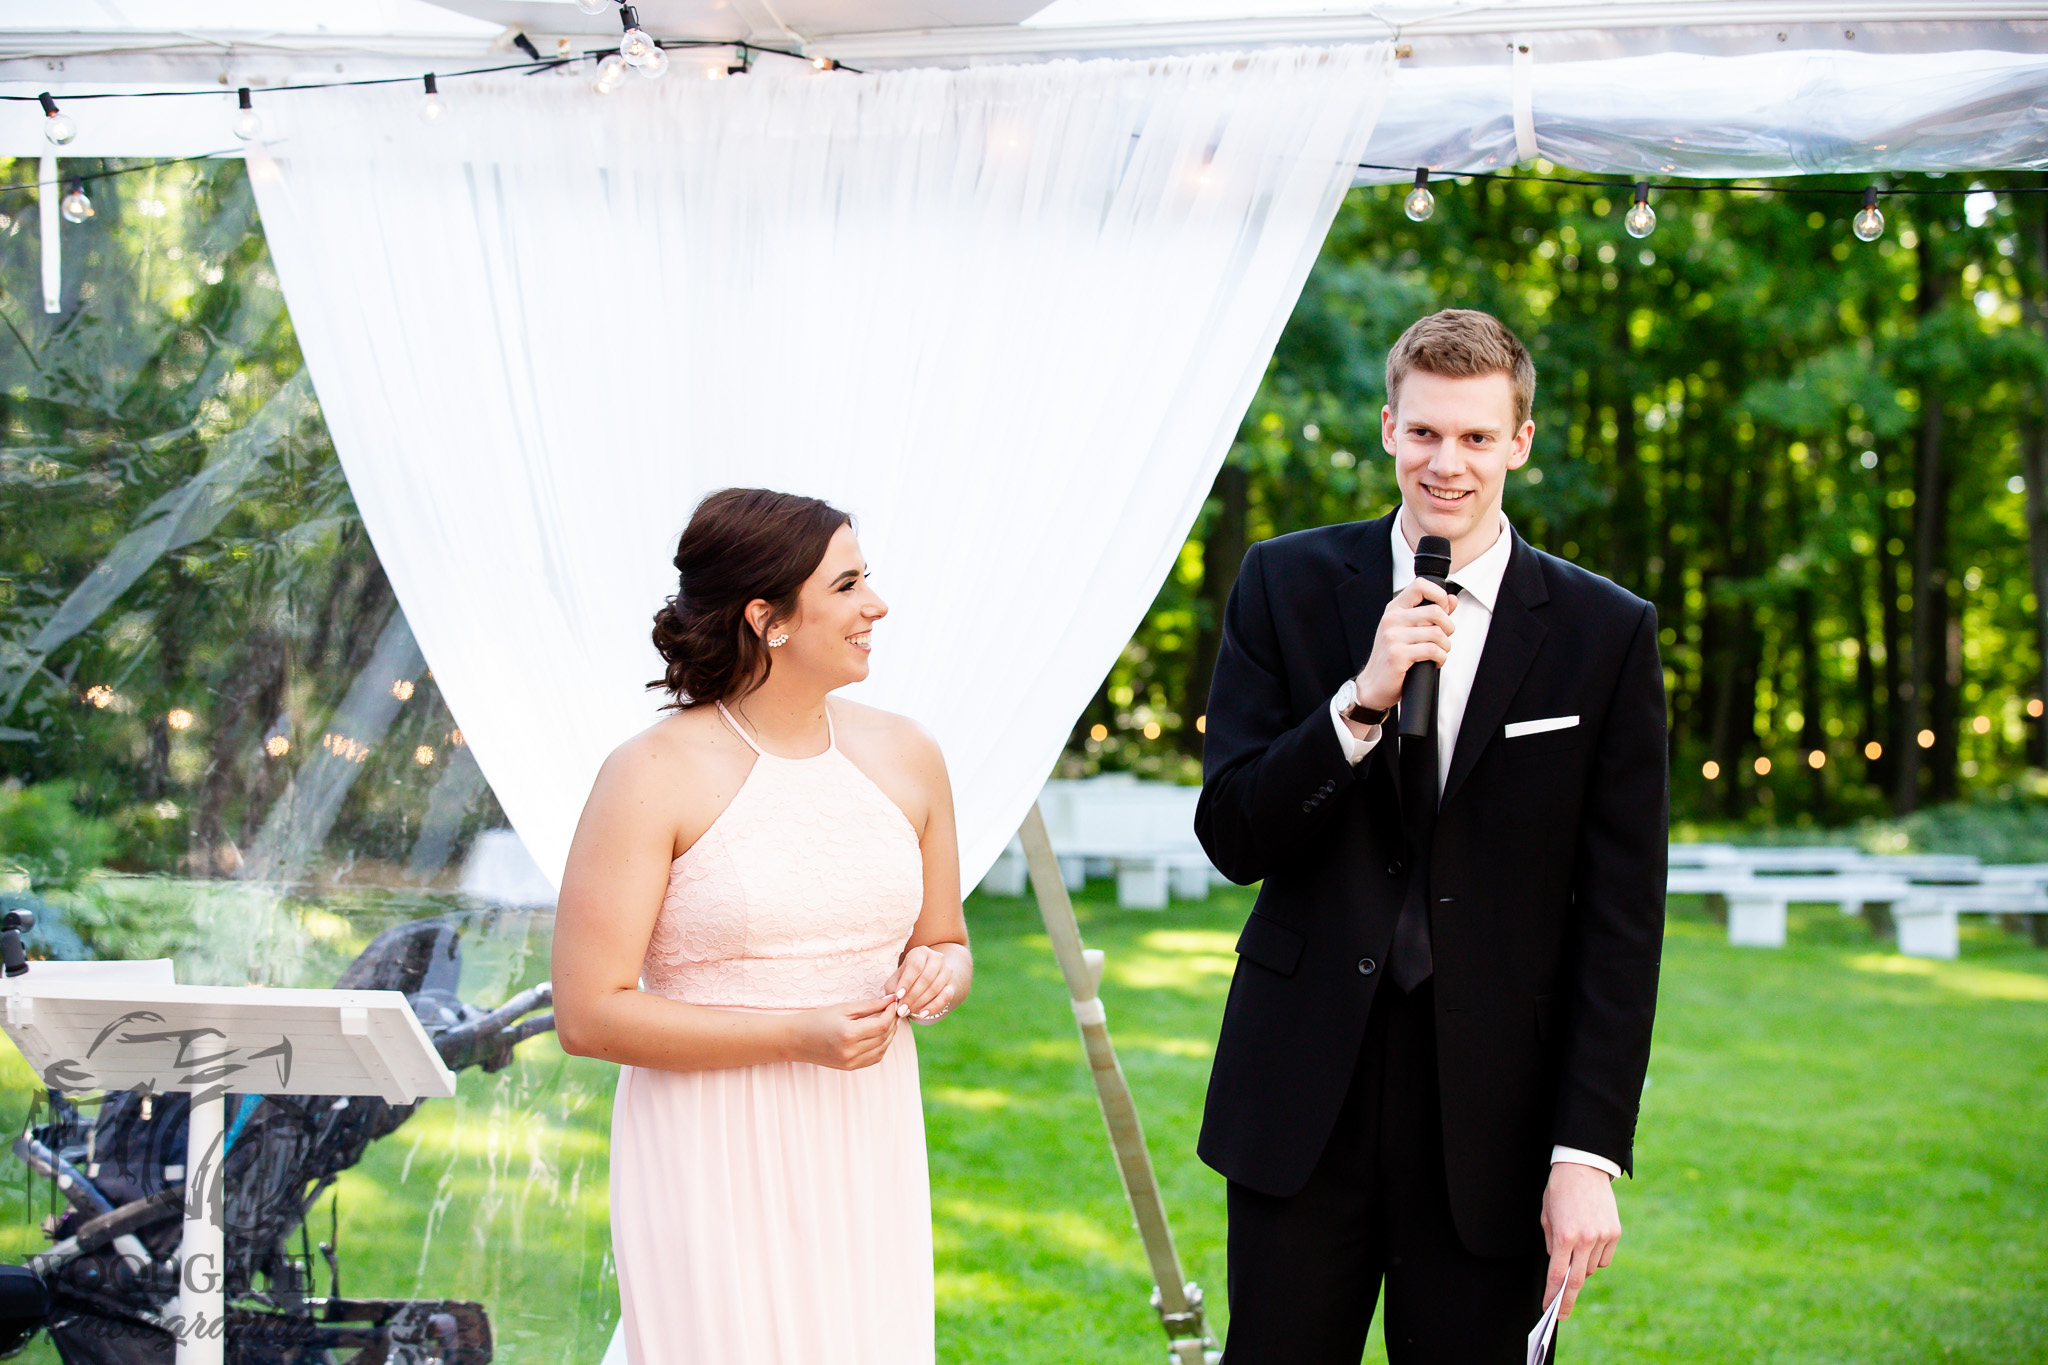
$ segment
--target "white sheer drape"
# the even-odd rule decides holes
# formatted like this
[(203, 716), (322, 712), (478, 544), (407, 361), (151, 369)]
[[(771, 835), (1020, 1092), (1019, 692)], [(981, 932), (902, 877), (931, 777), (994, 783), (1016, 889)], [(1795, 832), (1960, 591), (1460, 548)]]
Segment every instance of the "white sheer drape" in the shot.
[(650, 614), (673, 585), (673, 542), (696, 499), (720, 485), (765, 485), (822, 496), (853, 512), (892, 615), (876, 632), (875, 673), (860, 695), (926, 723), (946, 749), (958, 798), (964, 876), (978, 878), (1028, 808), (1078, 713), (1134, 628), (1197, 513), (1368, 138), (1390, 71), (1386, 47), (857, 77), (639, 81), (604, 99), (579, 80), (513, 76), (450, 90), (448, 118), (424, 126), (412, 95), (378, 87), (277, 100), (278, 143), (251, 168), (272, 251), (325, 415), (367, 526), (433, 672), (499, 798), (544, 870), (557, 875), (590, 780), (607, 751), (655, 716)]

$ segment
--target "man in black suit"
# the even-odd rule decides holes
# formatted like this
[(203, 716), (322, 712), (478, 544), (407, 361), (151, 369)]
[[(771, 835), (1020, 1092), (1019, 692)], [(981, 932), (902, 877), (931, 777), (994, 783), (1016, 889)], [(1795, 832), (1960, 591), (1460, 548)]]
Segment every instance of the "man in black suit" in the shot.
[[(1621, 1229), (1610, 1180), (1628, 1169), (1649, 1050), (1662, 935), (1667, 825), (1665, 710), (1654, 607), (1602, 578), (1528, 546), (1500, 509), (1506, 476), (1529, 458), (1534, 368), (1522, 343), (1489, 314), (1451, 309), (1416, 322), (1389, 355), (1383, 433), (1403, 500), (1389, 517), (1284, 535), (1252, 547), (1231, 593), (1208, 712), (1197, 834), (1217, 867), (1238, 883), (1264, 882), (1243, 934), (1213, 1067), (1199, 1154), (1229, 1180), (1229, 1365), (1357, 1363), (1383, 1281), (1389, 1361), (1471, 1365), (1523, 1360), (1527, 1333), (1558, 1290), (1568, 1313), (1587, 1274), (1609, 1263)], [(1408, 669), (1424, 659), (1440, 666), (1435, 734), (1399, 741), (1393, 716)], [(1450, 590), (1414, 576), (1414, 545), (1431, 534), (1451, 543)]]

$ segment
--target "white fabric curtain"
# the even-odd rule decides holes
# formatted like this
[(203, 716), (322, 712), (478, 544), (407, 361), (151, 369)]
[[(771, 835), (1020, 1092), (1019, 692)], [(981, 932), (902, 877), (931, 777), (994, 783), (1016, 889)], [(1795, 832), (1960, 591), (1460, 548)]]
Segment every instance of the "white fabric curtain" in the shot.
[(273, 102), (276, 142), (250, 159), (261, 214), (316, 390), (360, 509), (425, 656), (495, 792), (543, 869), (557, 877), (590, 780), (607, 751), (657, 716), (650, 615), (673, 586), (673, 543), (697, 498), (721, 485), (762, 485), (826, 497), (853, 513), (891, 615), (879, 628), (866, 701), (916, 717), (942, 742), (958, 796), (964, 878), (977, 880), (1030, 806), (1074, 720), (1141, 617), (1199, 510), (1368, 139), (1391, 71), (1385, 45), (1165, 60), (715, 82), (674, 74), (599, 98), (583, 79), (509, 76), (448, 89), (449, 116), (426, 126), (409, 87), (309, 93)]

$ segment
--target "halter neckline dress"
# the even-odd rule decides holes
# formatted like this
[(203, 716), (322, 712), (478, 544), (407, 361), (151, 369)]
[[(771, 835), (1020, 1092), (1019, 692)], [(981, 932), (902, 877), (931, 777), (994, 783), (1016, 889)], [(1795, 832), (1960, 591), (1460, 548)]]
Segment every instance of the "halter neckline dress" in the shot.
[[(623, 1066), (614, 1106), (610, 1182), (612, 1229), (623, 1309), (622, 1332), (629, 1365), (927, 1365), (934, 1360), (932, 1249), (928, 1174), (915, 1042), (906, 1020), (880, 1063), (850, 1073), (798, 1061), (686, 1072)], [(789, 760), (762, 750), (719, 708), (757, 757), (739, 790), (701, 838), (675, 861), (642, 969), (642, 989), (687, 1003), (734, 1010), (795, 1011), (879, 996), (908, 941), (924, 898), (919, 837), (899, 807), (838, 748), (827, 709), (828, 746), (816, 756)]]

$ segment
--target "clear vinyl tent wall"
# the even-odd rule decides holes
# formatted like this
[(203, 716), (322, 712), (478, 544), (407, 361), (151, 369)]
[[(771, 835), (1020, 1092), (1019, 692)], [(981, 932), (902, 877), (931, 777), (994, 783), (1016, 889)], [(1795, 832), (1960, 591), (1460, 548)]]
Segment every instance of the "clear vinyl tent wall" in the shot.
[[(321, 418), (265, 244), (243, 163), (222, 159), (152, 167), (91, 182), (94, 217), (66, 226), (59, 312), (44, 312), (35, 198), (0, 199), (0, 897), (37, 913), (37, 955), (174, 958), (183, 982), (328, 987), (380, 930), (417, 919), (443, 918), (460, 932), (462, 1000), (489, 1008), (547, 976), (552, 894), (501, 832), (505, 819), (441, 697), (364, 530)], [(596, 1360), (617, 1316), (604, 1197), (612, 1069), (562, 1052), (545, 1033), (522, 1043), (509, 1067), (465, 1070), (456, 1099), (430, 1101), (365, 1153), (313, 1207), (304, 1245), (313, 1292), (330, 1291), (330, 1264), (314, 1243), (332, 1240), (346, 1296), (482, 1301), (490, 1314), (497, 1359), (515, 1363)], [(0, 1261), (43, 1251), (56, 1190), (13, 1157), (0, 1156)], [(16, 1134), (47, 1115), (43, 1088), (11, 1047), (0, 1051), (0, 1124)], [(0, 184), (35, 180), (36, 161), (0, 167)], [(22, 1358), (44, 1365), (58, 1357), (45, 1333)], [(85, 173), (131, 164), (82, 161)]]

